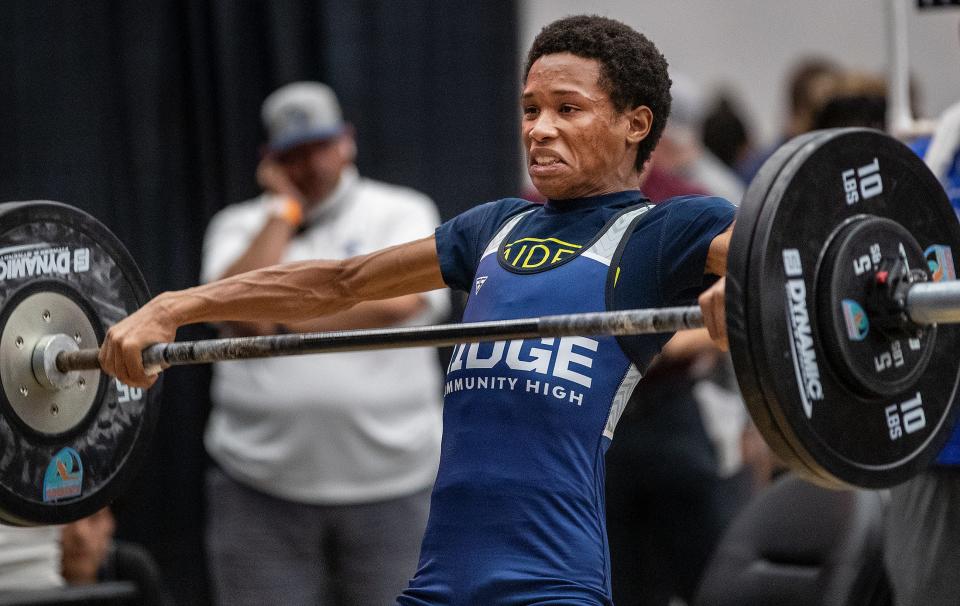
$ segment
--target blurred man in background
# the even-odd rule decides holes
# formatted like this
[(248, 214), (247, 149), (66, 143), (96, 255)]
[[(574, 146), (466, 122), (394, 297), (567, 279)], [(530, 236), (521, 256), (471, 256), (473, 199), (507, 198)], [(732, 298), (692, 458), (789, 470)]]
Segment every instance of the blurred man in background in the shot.
[(103, 565), (112, 547), (115, 528), (115, 519), (109, 508), (103, 508), (92, 515), (67, 525), (63, 527), (61, 539), (62, 553), (62, 572), (64, 577), (70, 584), (77, 585), (92, 584), (98, 582)]
[(780, 138), (771, 145), (747, 158), (738, 172), (745, 184), (752, 180), (766, 160), (782, 145), (791, 139), (813, 129), (815, 119), (827, 100), (832, 97), (843, 73), (841, 69), (830, 60), (816, 57), (811, 57), (799, 61), (791, 71), (787, 84), (788, 114)]
[(736, 101), (732, 91), (721, 90), (716, 93), (707, 110), (702, 122), (701, 135), (704, 146), (731, 170), (736, 171), (753, 151), (753, 142), (743, 110)]
[(821, 106), (813, 115), (811, 130), (847, 127), (860, 127), (886, 130), (887, 97), (887, 83), (884, 77), (867, 72), (856, 70), (848, 70), (838, 75), (831, 90), (823, 100)]
[[(62, 526), (15, 527), (0, 524), (0, 603), (11, 604), (91, 603), (95, 599), (81, 587), (108, 581), (124, 581), (135, 585), (137, 604), (143, 606), (165, 606), (169, 603), (157, 564), (143, 546), (114, 538), (116, 523), (110, 508), (103, 508), (93, 514)], [(104, 602), (125, 601), (129, 591), (120, 586), (99, 588)]]
[[(744, 187), (734, 172), (724, 165), (703, 143), (700, 135), (706, 108), (706, 102), (703, 92), (698, 84), (682, 74), (673, 72), (671, 91), (673, 102), (669, 119), (663, 135), (652, 156), (651, 163), (653, 168), (698, 186), (707, 194), (722, 197), (738, 205), (744, 193)], [(653, 188), (654, 184), (649, 179), (643, 186), (645, 192), (654, 201), (659, 201)], [(681, 192), (688, 195), (696, 192)]]
[(40, 590), (61, 587), (65, 585), (84, 585), (96, 583), (100, 580), (102, 569), (114, 542), (115, 520), (109, 508), (104, 508), (92, 515), (62, 526), (17, 527), (0, 524), (0, 591)]
[(0, 525), (0, 592), (47, 589), (64, 586), (65, 580), (61, 572), (62, 568), (61, 560), (62, 552), (60, 541), (62, 528), (54, 526), (32, 527), (19, 527)]
[[(415, 571), (439, 455), (441, 424), (440, 369), (434, 349), (415, 349), (227, 362), (216, 365), (212, 385), (213, 409), (204, 441), (216, 466), (208, 474), (208, 551), (215, 599), (222, 604), (386, 604), (395, 598)], [(263, 104), (262, 117), (269, 137), (267, 152), (256, 173), (265, 194), (221, 211), (211, 222), (205, 239), (202, 278), (206, 282), (282, 262), (319, 258), (341, 259), (430, 235), (440, 219), (431, 200), (418, 192), (361, 178), (354, 167), (355, 141), (332, 90), (321, 83), (293, 83), (274, 92)], [(297, 325), (235, 323), (221, 325), (224, 336), (361, 328), (429, 323), (448, 313), (448, 297), (444, 290), (361, 304), (345, 312)]]

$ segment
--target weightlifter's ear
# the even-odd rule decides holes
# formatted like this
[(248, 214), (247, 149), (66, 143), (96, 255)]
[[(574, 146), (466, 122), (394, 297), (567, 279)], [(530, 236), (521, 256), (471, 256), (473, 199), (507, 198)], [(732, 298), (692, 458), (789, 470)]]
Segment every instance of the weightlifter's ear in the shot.
[(653, 114), (649, 107), (642, 105), (626, 111), (625, 116), (628, 121), (627, 142), (633, 144), (637, 144), (647, 137), (652, 126)]

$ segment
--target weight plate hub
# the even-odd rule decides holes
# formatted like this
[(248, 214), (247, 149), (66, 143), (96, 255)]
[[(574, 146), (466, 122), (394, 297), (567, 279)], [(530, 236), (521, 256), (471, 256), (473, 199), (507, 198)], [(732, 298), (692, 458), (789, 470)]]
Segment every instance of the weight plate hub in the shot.
[[(19, 290), (9, 303), (10, 312), (6, 317), (0, 341), (0, 382), (7, 402), (22, 422), (32, 430), (51, 436), (62, 434), (76, 427), (87, 415), (95, 402), (100, 378), (100, 371), (87, 371), (64, 376), (71, 381), (58, 387), (45, 383), (38, 374), (35, 365), (37, 354), (48, 359), (45, 343), (52, 334), (72, 344), (73, 349), (79, 349), (78, 343), (94, 343), (98, 340), (88, 304), (85, 309), (76, 303), (82, 298), (64, 285), (53, 281), (41, 281)], [(67, 348), (71, 345), (61, 344), (60, 348)]]
[[(871, 246), (879, 243), (881, 257), (894, 254), (889, 249), (903, 242), (910, 263), (924, 264), (921, 251), (936, 250), (955, 263), (954, 253), (960, 245), (960, 227), (941, 186), (922, 162), (907, 147), (878, 132), (864, 129), (838, 129), (808, 136), (769, 170), (767, 188), (751, 187), (743, 201), (728, 260), (728, 280), (738, 286), (727, 293), (727, 305), (742, 311), (741, 325), (730, 332), (731, 348), (746, 402), (754, 415), (766, 419), (771, 446), (788, 461), (800, 460), (799, 469), (823, 485), (881, 487), (900, 483), (929, 465), (949, 435), (956, 412), (953, 402), (958, 381), (958, 329), (942, 325), (913, 351), (908, 339), (876, 335), (861, 348), (855, 340), (866, 328), (852, 304), (850, 328), (833, 298), (848, 292), (855, 303), (865, 284), (851, 277), (844, 258), (867, 254), (874, 274)], [(886, 347), (892, 358), (897, 347), (904, 357), (903, 364), (869, 377), (871, 363)], [(892, 221), (866, 224), (862, 243), (848, 237), (861, 215)]]
[(838, 376), (847, 380), (850, 388), (872, 398), (909, 389), (922, 375), (933, 352), (937, 330), (935, 326), (913, 329), (885, 325), (879, 321), (889, 312), (877, 301), (886, 294), (891, 270), (899, 264), (929, 272), (923, 249), (903, 226), (888, 219), (860, 215), (846, 222), (830, 240), (817, 272), (817, 304), (818, 322), (823, 332), (828, 356)]
[(99, 346), (107, 328), (133, 312), (150, 298), (144, 280), (126, 249), (112, 233), (88, 214), (63, 204), (42, 201), (0, 204), (0, 345), (0, 521), (20, 525), (64, 523), (90, 515), (110, 502), (135, 470), (157, 421), (159, 388), (143, 391), (129, 388), (97, 371), (85, 371), (54, 378), (63, 385), (59, 390), (38, 380), (33, 364), (44, 364), (44, 344), (60, 347), (68, 340), (83, 348)]

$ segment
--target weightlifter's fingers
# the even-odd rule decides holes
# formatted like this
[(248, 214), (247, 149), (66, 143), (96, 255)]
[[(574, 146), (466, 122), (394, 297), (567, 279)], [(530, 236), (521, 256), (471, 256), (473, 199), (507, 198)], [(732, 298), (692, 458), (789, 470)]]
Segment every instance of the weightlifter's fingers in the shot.
[(715, 345), (723, 351), (727, 351), (729, 347), (726, 328), (725, 305), (725, 277), (723, 277), (700, 295), (698, 301), (702, 311), (705, 325)]
[(133, 387), (148, 388), (156, 381), (157, 376), (148, 374), (144, 367), (142, 359), (142, 348), (140, 343), (136, 340), (131, 339), (123, 343), (120, 354), (122, 359), (121, 365), (124, 370), (123, 372), (126, 379), (121, 379), (121, 381)]
[(112, 335), (113, 328), (111, 327), (107, 332), (104, 340), (99, 349), (98, 358), (99, 364), (103, 372), (111, 376), (117, 376), (116, 361), (114, 342)]
[(157, 368), (145, 369), (142, 360), (142, 350), (153, 343), (173, 340), (176, 328), (163, 318), (163, 314), (157, 310), (155, 305), (149, 303), (134, 314), (111, 327), (100, 351), (99, 358), (104, 371), (116, 377), (122, 382), (130, 386), (146, 388), (152, 386), (156, 381)]
[(113, 376), (123, 383), (131, 386), (140, 387), (127, 369), (122, 337), (123, 327), (115, 324), (108, 332), (98, 355), (101, 368), (106, 374)]

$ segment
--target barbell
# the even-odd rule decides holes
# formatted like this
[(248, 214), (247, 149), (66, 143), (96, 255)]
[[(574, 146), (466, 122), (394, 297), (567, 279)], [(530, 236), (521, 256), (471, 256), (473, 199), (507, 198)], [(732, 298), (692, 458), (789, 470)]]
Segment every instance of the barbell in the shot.
[[(833, 487), (885, 487), (900, 483), (927, 468), (942, 450), (955, 425), (960, 335), (960, 283), (954, 283), (955, 249), (960, 249), (960, 226), (941, 185), (906, 145), (866, 128), (811, 132), (786, 143), (767, 161), (745, 195), (731, 240), (726, 287), (727, 327), (736, 374), (750, 415), (772, 449), (794, 470), (817, 483)], [(34, 201), (0, 204), (0, 521), (20, 525), (63, 523), (89, 515), (111, 501), (135, 473), (157, 420), (160, 381), (148, 390), (131, 388), (99, 371), (96, 347), (109, 327), (149, 300), (144, 279), (121, 242), (92, 216), (60, 202)], [(697, 306), (601, 312), (452, 325), (280, 335), (155, 344), (143, 351), (145, 365), (176, 365), (274, 356), (398, 347), (416, 347), (574, 335), (638, 335), (701, 327), (704, 321)]]

